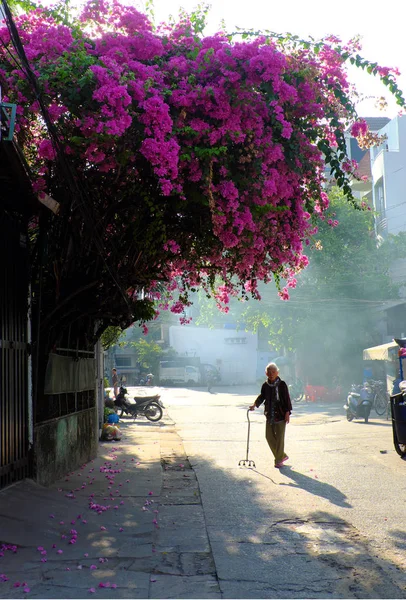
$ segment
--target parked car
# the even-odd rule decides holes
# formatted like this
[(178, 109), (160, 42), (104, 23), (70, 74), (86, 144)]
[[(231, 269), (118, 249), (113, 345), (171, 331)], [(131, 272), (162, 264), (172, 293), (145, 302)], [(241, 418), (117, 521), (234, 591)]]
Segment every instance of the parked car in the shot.
[(184, 365), (180, 364), (175, 361), (161, 361), (159, 369), (159, 379), (161, 384), (169, 383), (170, 384), (180, 384), (195, 385), (201, 383), (201, 374), (198, 367), (190, 365)]

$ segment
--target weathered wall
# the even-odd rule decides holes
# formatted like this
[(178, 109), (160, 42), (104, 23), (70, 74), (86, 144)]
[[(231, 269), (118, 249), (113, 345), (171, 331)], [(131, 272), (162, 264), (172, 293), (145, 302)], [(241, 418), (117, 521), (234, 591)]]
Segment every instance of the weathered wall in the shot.
[(96, 407), (40, 424), (34, 429), (35, 465), (35, 480), (42, 485), (48, 485), (93, 458), (97, 455), (97, 441), (95, 433), (98, 429), (97, 416)]

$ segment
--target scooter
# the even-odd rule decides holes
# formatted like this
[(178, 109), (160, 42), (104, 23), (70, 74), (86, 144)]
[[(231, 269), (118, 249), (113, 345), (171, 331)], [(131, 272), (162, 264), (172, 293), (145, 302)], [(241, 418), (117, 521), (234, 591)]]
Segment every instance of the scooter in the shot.
[(139, 396), (134, 397), (134, 402), (131, 402), (128, 398), (128, 391), (124, 386), (120, 386), (119, 392), (115, 400), (115, 405), (120, 412), (119, 416), (121, 417), (125, 414), (134, 418), (134, 420), (138, 416), (145, 416), (149, 421), (156, 422), (162, 418), (164, 406), (160, 399), (160, 395), (158, 394), (147, 396)]
[(366, 383), (362, 385), (352, 385), (347, 397), (347, 401), (343, 408), (346, 410), (346, 416), (348, 421), (352, 421), (354, 419), (364, 419), (365, 423), (368, 423), (369, 416), (373, 405), (373, 393), (370, 384)]

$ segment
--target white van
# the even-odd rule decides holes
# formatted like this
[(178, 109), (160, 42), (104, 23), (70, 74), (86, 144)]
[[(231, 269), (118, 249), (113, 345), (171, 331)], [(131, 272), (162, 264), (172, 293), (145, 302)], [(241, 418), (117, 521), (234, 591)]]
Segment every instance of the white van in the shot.
[(199, 370), (197, 367), (189, 365), (184, 366), (180, 366), (173, 361), (166, 361), (160, 363), (159, 375), (160, 383), (165, 385), (165, 382), (191, 385), (200, 383), (201, 379), (201, 375)]

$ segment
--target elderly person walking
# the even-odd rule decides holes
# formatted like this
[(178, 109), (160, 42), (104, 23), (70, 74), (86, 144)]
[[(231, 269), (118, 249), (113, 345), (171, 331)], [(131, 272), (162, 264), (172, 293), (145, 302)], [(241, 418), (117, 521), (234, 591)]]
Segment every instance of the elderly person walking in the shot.
[(284, 449), (285, 434), (286, 424), (289, 423), (292, 407), (287, 384), (279, 378), (278, 366), (274, 363), (269, 363), (265, 370), (267, 379), (262, 386), (261, 391), (253, 405), (249, 407), (251, 411), (265, 402), (264, 412), (266, 419), (266, 439), (275, 459), (275, 468), (282, 468), (288, 457)]

